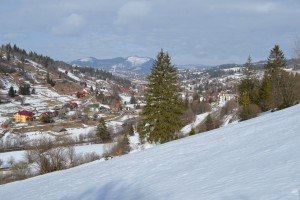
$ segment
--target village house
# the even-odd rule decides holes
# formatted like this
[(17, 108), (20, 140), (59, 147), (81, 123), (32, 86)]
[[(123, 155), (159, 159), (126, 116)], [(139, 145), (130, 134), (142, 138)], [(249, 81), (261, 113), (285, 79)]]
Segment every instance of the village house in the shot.
[(69, 102), (71, 103), (67, 103), (63, 105), (63, 108), (71, 110), (77, 109), (78, 108), (78, 104), (75, 102)]
[(88, 95), (89, 93), (87, 91), (83, 90), (84, 91), (79, 91), (72, 93), (78, 97), (84, 97)]
[(110, 107), (107, 105), (95, 103), (96, 104), (91, 104), (87, 106), (89, 108), (90, 114), (94, 114), (100, 111), (101, 111), (105, 112), (110, 110)]
[(133, 89), (127, 88), (121, 88), (121, 94), (126, 95), (132, 95), (136, 93)]
[(33, 121), (33, 119), (34, 113), (30, 111), (24, 110), (20, 111), (15, 114), (15, 121), (18, 122), (27, 123), (25, 122)]
[(57, 114), (54, 112), (42, 112), (39, 116), (39, 120), (42, 121), (44, 117), (51, 119), (52, 118), (56, 116)]
[(234, 94), (230, 94), (223, 91), (219, 93), (218, 97), (220, 101), (228, 101), (232, 99), (235, 99), (236, 97), (236, 95)]

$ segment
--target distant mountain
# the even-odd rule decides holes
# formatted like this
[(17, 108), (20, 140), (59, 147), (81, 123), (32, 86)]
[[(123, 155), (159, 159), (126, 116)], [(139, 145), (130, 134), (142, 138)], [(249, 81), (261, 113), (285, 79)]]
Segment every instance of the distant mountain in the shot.
[(177, 68), (185, 70), (183, 69), (198, 69), (209, 68), (213, 66), (210, 66), (202, 64), (184, 64), (182, 65), (175, 65)]
[(83, 67), (90, 67), (97, 68), (112, 72), (120, 72), (125, 71), (134, 72), (138, 74), (146, 74), (150, 73), (152, 65), (153, 65), (154, 59), (146, 57), (132, 56), (126, 58), (120, 57), (118, 57), (110, 59), (98, 59), (93, 57), (89, 57), (76, 60), (73, 61), (69, 64), (76, 65)]

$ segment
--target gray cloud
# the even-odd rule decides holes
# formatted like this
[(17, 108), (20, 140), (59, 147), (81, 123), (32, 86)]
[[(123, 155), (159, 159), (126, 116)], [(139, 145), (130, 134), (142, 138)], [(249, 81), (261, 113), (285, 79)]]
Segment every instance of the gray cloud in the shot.
[(87, 1), (77, 0), (54, 0), (50, 1), (28, 0), (20, 0), (12, 1), (4, 0), (0, 8), (0, 43), (15, 43), (23, 48), (46, 54), (57, 59), (62, 59), (68, 61), (82, 57), (89, 56), (104, 58), (119, 56), (139, 55), (155, 57), (161, 47), (170, 53), (174, 63), (180, 64), (187, 63), (219, 64), (230, 62), (244, 63), (249, 54), (256, 60), (266, 59), (271, 48), (276, 44), (280, 45), (288, 58), (293, 54), (293, 39), (300, 35), (300, 28), (298, 24), (300, 4), (299, 0), (289, 0), (285, 1), (275, 0), (229, 0), (225, 1), (219, 0), (174, 0), (170, 1), (164, 0), (91, 0)]
[(51, 30), (56, 35), (72, 36), (76, 36), (80, 35), (80, 34), (84, 28), (85, 24), (85, 19), (80, 15), (76, 14), (72, 14), (62, 20), (62, 22), (56, 26), (53, 26)]

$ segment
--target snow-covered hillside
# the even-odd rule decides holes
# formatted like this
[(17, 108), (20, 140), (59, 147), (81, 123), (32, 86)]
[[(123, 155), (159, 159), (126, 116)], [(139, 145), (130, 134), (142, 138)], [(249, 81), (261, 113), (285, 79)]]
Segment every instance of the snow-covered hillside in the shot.
[(0, 186), (0, 195), (2, 200), (20, 199), (24, 200), (43, 199), (85, 199), (94, 200), (99, 199), (103, 200), (126, 199), (130, 200), (141, 199), (145, 200), (162, 199), (180, 200), (185, 199), (191, 200), (196, 199), (229, 200), (236, 199), (271, 200), (275, 199), (290, 200), (300, 200), (300, 133), (300, 104), (288, 109), (264, 115), (254, 119), (183, 139), (164, 144), (144, 151), (127, 155), (104, 162), (97, 161), (74, 168)]

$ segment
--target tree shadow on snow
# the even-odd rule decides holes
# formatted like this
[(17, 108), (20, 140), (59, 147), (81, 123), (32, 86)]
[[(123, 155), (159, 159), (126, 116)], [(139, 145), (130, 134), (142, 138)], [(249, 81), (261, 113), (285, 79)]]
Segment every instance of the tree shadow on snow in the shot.
[(112, 181), (103, 186), (97, 187), (97, 185), (92, 189), (87, 190), (80, 194), (71, 196), (66, 196), (61, 198), (61, 200), (75, 200), (73, 199), (80, 200), (130, 200), (151, 199), (157, 199), (150, 192), (144, 191), (147, 193), (142, 193), (140, 188), (137, 187), (137, 185), (128, 185), (128, 184), (121, 181)]

